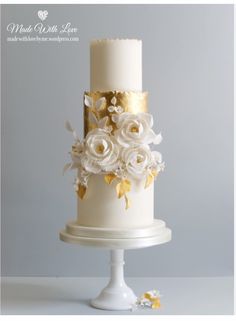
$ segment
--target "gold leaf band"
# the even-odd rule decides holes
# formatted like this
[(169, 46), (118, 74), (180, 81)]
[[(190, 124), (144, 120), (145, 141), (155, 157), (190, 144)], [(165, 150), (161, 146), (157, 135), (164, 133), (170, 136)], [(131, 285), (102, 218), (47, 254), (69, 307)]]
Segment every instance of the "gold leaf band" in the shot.
[[(98, 92), (100, 91), (93, 92), (89, 92), (85, 91), (84, 95), (90, 97), (93, 103), (89, 108), (84, 103), (84, 133), (85, 137), (88, 132), (96, 127), (89, 116), (89, 113), (93, 113), (98, 121), (108, 115), (108, 121), (107, 125), (112, 126), (113, 129), (115, 129), (115, 124), (111, 120), (112, 114), (116, 114), (116, 111), (109, 111), (108, 108), (111, 107), (121, 107), (124, 112), (130, 112), (135, 114), (142, 112), (147, 112), (148, 110), (147, 102), (148, 94), (147, 92), (131, 92), (133, 91), (127, 92), (116, 91)], [(96, 105), (96, 101), (97, 102), (104, 97), (102, 104), (100, 104), (99, 109)]]

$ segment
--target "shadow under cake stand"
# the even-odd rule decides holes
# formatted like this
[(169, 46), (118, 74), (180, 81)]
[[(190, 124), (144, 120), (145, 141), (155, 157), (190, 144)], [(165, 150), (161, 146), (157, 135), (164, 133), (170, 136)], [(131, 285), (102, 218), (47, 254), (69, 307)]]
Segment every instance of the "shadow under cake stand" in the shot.
[(131, 309), (137, 298), (132, 289), (127, 286), (124, 279), (124, 250), (148, 247), (165, 243), (171, 240), (171, 230), (167, 228), (164, 221), (155, 219), (152, 225), (143, 228), (123, 229), (110, 229), (80, 226), (75, 222), (71, 222), (66, 225), (66, 229), (60, 232), (60, 238), (62, 241), (70, 243), (109, 249), (111, 257), (110, 262), (111, 274), (109, 283), (101, 292), (98, 297), (91, 301), (91, 305), (96, 308), (108, 310), (127, 310)]

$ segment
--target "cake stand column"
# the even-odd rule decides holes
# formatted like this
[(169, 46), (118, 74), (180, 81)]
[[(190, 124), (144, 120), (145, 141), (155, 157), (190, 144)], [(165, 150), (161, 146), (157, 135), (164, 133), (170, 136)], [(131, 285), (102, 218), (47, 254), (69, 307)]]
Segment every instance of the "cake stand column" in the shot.
[(111, 275), (110, 280), (108, 284), (101, 292), (97, 298), (91, 301), (92, 306), (100, 309), (113, 310), (129, 310), (136, 301), (136, 297), (132, 290), (126, 284), (124, 278), (124, 250), (122, 249), (110, 250), (110, 257)]

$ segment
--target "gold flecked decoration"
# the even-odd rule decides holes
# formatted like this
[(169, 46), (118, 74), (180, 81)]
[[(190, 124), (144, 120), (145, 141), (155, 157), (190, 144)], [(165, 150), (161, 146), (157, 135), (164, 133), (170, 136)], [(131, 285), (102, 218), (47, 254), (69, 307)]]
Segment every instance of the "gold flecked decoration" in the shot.
[[(124, 112), (130, 112), (135, 114), (142, 112), (147, 112), (148, 109), (147, 104), (148, 92), (125, 92), (115, 91), (101, 92), (98, 91), (94, 92), (84, 92), (84, 101), (88, 101), (90, 106), (88, 107), (84, 102), (84, 137), (91, 130), (98, 127), (94, 122), (94, 116), (98, 121), (107, 116), (107, 126), (112, 126), (112, 130), (116, 129), (116, 125), (111, 118), (112, 115), (117, 115), (121, 110)], [(133, 130), (136, 131), (135, 127)]]

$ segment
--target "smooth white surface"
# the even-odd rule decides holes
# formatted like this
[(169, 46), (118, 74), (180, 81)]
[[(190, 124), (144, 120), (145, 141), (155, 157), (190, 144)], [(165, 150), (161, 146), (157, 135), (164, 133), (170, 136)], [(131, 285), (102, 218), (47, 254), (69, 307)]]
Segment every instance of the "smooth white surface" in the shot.
[(127, 282), (134, 290), (138, 296), (151, 289), (157, 289), (162, 293), (161, 302), (161, 308), (157, 310), (145, 310), (139, 309), (135, 311), (106, 311), (93, 308), (90, 304), (90, 299), (98, 294), (100, 290), (107, 282), (108, 278), (48, 278), (40, 277), (36, 278), (28, 277), (23, 278), (2, 278), (2, 314), (24, 314), (28, 315), (32, 314), (41, 315), (45, 314), (68, 315), (98, 314), (115, 315), (149, 314), (156, 315), (178, 315), (182, 314), (187, 315), (198, 315), (205, 314), (209, 315), (226, 314), (233, 314), (233, 277), (209, 278), (157, 278), (153, 277), (147, 278), (127, 278)]
[(154, 184), (151, 184), (146, 190), (144, 187), (145, 182), (132, 181), (132, 190), (127, 194), (131, 200), (131, 207), (126, 210), (125, 207), (125, 202), (124, 198), (118, 199), (117, 196), (114, 182), (110, 185), (104, 182), (104, 175), (92, 175), (89, 181), (85, 198), (82, 200), (78, 198), (78, 216), (77, 220), (78, 224), (84, 226), (108, 228), (127, 228), (144, 227), (152, 224), (154, 215)]
[(100, 309), (111, 310), (130, 310), (135, 303), (137, 298), (135, 294), (133, 293), (132, 289), (127, 286), (124, 279), (124, 269), (123, 267), (125, 263), (124, 260), (124, 250), (118, 249), (120, 250), (114, 250), (110, 251), (111, 257), (110, 263), (111, 269), (111, 277), (108, 284), (101, 292), (97, 298), (91, 301), (92, 306)]
[(134, 39), (117, 39), (113, 40), (99, 40), (91, 42), (90, 49), (90, 91), (108, 91), (112, 90), (125, 91), (142, 91), (142, 41)]
[(123, 238), (105, 238), (87, 237), (77, 236), (70, 234), (65, 230), (60, 232), (60, 239), (65, 242), (75, 244), (104, 248), (109, 249), (136, 249), (141, 248), (148, 247), (161, 244), (171, 241), (171, 230), (167, 228), (163, 228), (162, 231), (157, 234), (150, 237)]
[(146, 227), (134, 228), (123, 228), (125, 229), (117, 228), (109, 228), (89, 227), (78, 225), (77, 221), (69, 222), (66, 226), (66, 232), (75, 236), (103, 238), (128, 238), (145, 237), (149, 237), (157, 235), (161, 233), (166, 226), (165, 222), (161, 220), (154, 219), (152, 224)]

